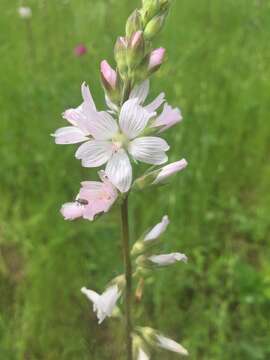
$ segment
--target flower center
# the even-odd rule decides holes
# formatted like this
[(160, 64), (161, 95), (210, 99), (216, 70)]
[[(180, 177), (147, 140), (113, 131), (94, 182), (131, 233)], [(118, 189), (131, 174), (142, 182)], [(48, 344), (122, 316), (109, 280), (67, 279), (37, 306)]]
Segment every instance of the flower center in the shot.
[(116, 152), (120, 149), (127, 146), (128, 142), (128, 138), (122, 133), (117, 133), (112, 139), (113, 147), (113, 151)]

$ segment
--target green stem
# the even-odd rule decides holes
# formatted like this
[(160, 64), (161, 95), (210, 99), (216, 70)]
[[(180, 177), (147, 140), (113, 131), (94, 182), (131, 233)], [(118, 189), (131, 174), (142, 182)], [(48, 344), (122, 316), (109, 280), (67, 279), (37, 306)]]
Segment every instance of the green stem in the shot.
[(123, 254), (125, 269), (126, 286), (125, 291), (125, 312), (126, 334), (126, 342), (127, 356), (127, 360), (133, 360), (132, 347), (132, 321), (131, 317), (132, 297), (132, 267), (130, 254), (129, 243), (129, 238), (130, 238), (129, 234), (128, 213), (128, 195), (123, 202), (121, 206), (122, 231), (122, 236)]

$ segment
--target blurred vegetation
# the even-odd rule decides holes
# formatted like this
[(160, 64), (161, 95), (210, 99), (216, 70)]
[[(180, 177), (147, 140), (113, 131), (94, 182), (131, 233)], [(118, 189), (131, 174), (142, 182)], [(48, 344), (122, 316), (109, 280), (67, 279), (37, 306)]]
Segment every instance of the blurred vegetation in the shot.
[[(270, 137), (270, 50), (269, 45), (270, 3), (265, 0), (176, 0), (165, 29), (156, 45), (167, 47), (169, 60), (152, 82), (152, 96), (164, 89), (171, 104), (181, 106), (185, 121), (166, 135), (171, 144), (170, 159), (188, 158), (190, 165), (169, 187), (131, 197), (132, 234), (134, 239), (146, 228), (158, 222), (164, 213), (168, 213), (172, 221), (165, 236), (164, 251), (178, 250), (186, 253), (190, 260), (188, 265), (175, 266), (155, 274), (145, 293), (143, 324), (153, 326), (179, 341), (191, 351), (190, 359), (221, 360), (265, 360), (270, 358), (269, 326), (270, 306), (269, 218), (270, 202), (270, 167), (269, 163)], [(35, 0), (24, 2), (34, 10), (30, 25), (16, 14), (19, 2), (1, 0), (0, 45), (1, 110), (0, 131), (0, 188), (1, 192), (0, 225), (0, 358), (7, 360), (122, 359), (122, 335), (117, 320), (107, 321), (99, 327), (90, 305), (80, 293), (81, 285), (102, 290), (108, 280), (121, 271), (119, 231), (119, 215), (117, 209), (94, 223), (82, 222), (66, 223), (59, 214), (59, 207), (77, 193), (80, 181), (94, 176), (94, 171), (83, 169), (74, 157), (75, 146), (55, 146), (49, 134), (65, 123), (60, 116), (63, 109), (80, 104), (80, 85), (84, 80), (89, 83), (99, 108), (104, 106), (98, 71), (100, 61), (105, 58), (111, 61), (114, 41), (123, 31), (126, 18), (139, 2), (126, 0)], [(78, 59), (72, 52), (77, 43), (85, 43), (89, 52)], [(176, 355), (165, 353), (156, 354), (155, 359), (177, 359)]]

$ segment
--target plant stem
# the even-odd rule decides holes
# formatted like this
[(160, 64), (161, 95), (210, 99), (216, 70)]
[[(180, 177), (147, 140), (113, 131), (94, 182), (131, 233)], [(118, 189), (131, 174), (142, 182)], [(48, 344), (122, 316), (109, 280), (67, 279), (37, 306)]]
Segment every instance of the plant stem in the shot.
[(131, 317), (132, 297), (132, 267), (130, 255), (129, 242), (129, 235), (128, 212), (128, 197), (127, 195), (121, 206), (122, 231), (123, 259), (124, 257), (125, 273), (126, 284), (125, 293), (125, 312), (126, 334), (126, 342), (127, 356), (127, 360), (133, 360), (132, 351), (132, 321)]

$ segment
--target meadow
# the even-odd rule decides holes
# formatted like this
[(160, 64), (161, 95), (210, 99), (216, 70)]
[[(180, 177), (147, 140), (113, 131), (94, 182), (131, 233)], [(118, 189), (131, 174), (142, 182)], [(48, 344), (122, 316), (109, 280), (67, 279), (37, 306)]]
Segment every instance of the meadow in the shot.
[[(163, 89), (170, 103), (181, 108), (185, 120), (166, 135), (171, 144), (170, 159), (188, 158), (189, 166), (168, 186), (131, 197), (132, 239), (136, 239), (146, 228), (156, 224), (166, 212), (172, 220), (164, 239), (164, 250), (168, 252), (177, 249), (188, 254), (190, 262), (161, 270), (150, 279), (143, 300), (145, 309), (144, 322), (180, 341), (190, 352), (189, 360), (266, 360), (270, 358), (270, 264), (269, 260), (270, 230), (270, 158), (270, 69), (269, 65), (270, 3), (265, 0), (175, 0), (165, 28), (155, 45), (167, 47), (168, 60), (152, 81), (152, 97)], [(54, 144), (50, 134), (65, 124), (61, 117), (63, 110), (81, 103), (80, 86), (83, 81), (88, 82), (99, 109), (105, 106), (98, 72), (100, 60), (107, 59), (112, 63), (113, 46), (117, 36), (123, 34), (126, 17), (140, 2), (127, 0), (29, 0), (23, 4), (33, 7), (33, 15), (29, 23), (17, 16), (18, 1), (0, 0), (0, 77), (1, 81), (0, 102), (0, 312), (0, 358), (4, 360), (100, 360), (123, 359), (123, 333), (117, 320), (106, 321), (99, 327), (90, 305), (80, 291), (82, 285), (101, 290), (108, 279), (122, 271), (119, 233), (120, 221), (118, 208), (93, 223), (83, 221), (65, 222), (59, 213), (60, 205), (77, 195), (79, 182), (94, 176), (94, 171), (82, 168), (74, 156), (75, 146), (61, 147)], [(74, 57), (73, 47), (83, 42), (88, 50), (84, 56)], [(158, 352), (153, 359), (177, 359), (176, 355)]]

